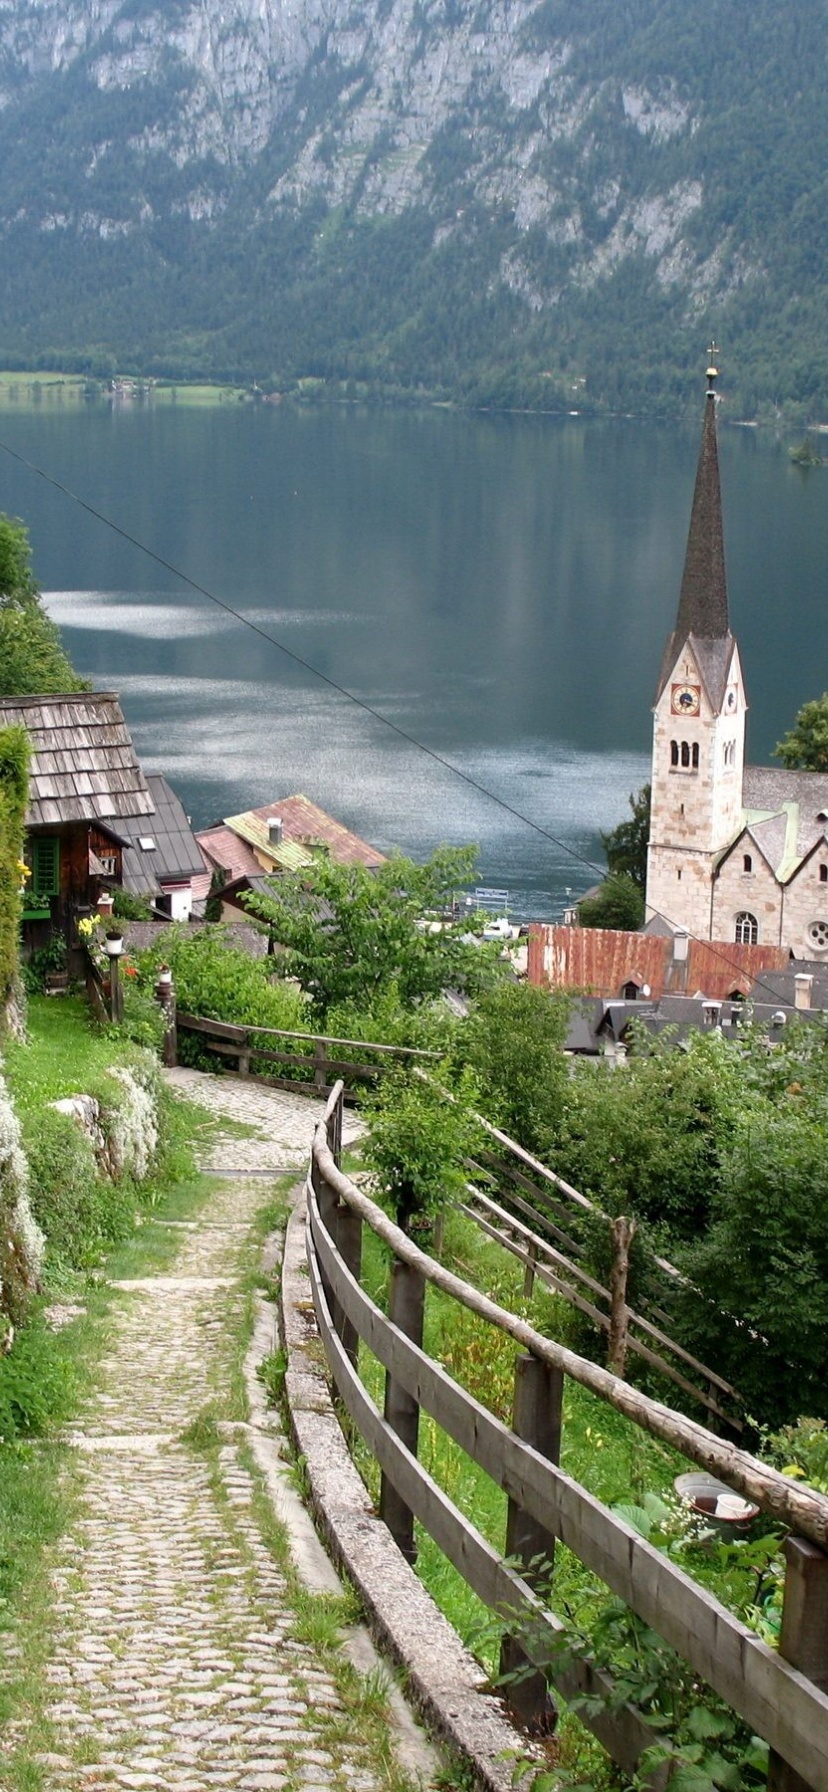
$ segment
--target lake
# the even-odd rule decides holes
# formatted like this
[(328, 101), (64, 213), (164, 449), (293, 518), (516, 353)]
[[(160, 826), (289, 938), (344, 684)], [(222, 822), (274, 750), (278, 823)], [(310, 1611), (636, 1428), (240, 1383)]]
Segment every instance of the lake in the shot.
[[(117, 689), (144, 765), (169, 775), (197, 826), (300, 790), (378, 845), (423, 855), (442, 840), (480, 844), (480, 881), (509, 888), (515, 914), (551, 918), (595, 880), (601, 833), (627, 814), (627, 798), (649, 775), (651, 707), (663, 643), (675, 617), (704, 401), (700, 389), (697, 428), (608, 420), (236, 404), (204, 409), (44, 405), (0, 413), (0, 439), (256, 626), (235, 620), (6, 453), (0, 451), (0, 509), (24, 518), (30, 529), (37, 575), (76, 666), (103, 688)], [(788, 462), (787, 446), (753, 430), (719, 427), (732, 624), (739, 637), (751, 705), (749, 756), (765, 762), (801, 703), (828, 685), (823, 631), (828, 554), (828, 469), (803, 473)], [(291, 659), (266, 634), (499, 798), (503, 808)]]

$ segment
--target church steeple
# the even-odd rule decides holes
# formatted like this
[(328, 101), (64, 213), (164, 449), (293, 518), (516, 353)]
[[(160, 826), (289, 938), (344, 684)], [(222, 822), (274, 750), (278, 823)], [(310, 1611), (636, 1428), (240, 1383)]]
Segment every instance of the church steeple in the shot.
[(711, 344), (704, 422), (675, 632), (678, 644), (692, 634), (710, 639), (726, 637), (729, 633), (728, 608), (716, 425), (716, 380), (718, 372), (714, 359), (716, 344)]
[(704, 421), (676, 623), (666, 645), (658, 688), (659, 697), (685, 643), (692, 638), (704, 661), (714, 708), (719, 707), (732, 645), (729, 623), (722, 512), (716, 426), (716, 382), (718, 375), (715, 343), (710, 346)]

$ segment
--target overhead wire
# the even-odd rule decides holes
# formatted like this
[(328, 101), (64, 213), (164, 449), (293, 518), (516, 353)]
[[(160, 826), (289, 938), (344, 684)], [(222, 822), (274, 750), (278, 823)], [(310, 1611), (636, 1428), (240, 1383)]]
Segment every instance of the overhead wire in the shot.
[[(604, 869), (490, 789), (479, 780), (339, 682), (145, 543), (49, 472), (0, 439), (0, 450), (79, 507), (89, 515), (237, 622), (252, 631), (298, 666), (454, 776), (583, 867), (601, 878), (605, 875)], [(702, 944), (741, 979), (745, 968), (727, 954), (722, 944), (687, 934), (695, 943)], [(673, 931), (686, 932), (685, 928), (659, 910), (653, 914)], [(754, 987), (765, 989), (775, 1002), (779, 999), (777, 993), (759, 977), (753, 979)]]

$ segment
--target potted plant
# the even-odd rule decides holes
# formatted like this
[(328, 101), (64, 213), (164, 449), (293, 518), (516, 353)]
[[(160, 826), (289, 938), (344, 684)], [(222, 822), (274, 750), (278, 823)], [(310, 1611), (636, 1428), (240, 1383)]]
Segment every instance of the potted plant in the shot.
[(105, 950), (110, 958), (120, 956), (123, 950), (123, 928), (122, 923), (115, 921), (108, 921), (104, 927), (104, 938)]

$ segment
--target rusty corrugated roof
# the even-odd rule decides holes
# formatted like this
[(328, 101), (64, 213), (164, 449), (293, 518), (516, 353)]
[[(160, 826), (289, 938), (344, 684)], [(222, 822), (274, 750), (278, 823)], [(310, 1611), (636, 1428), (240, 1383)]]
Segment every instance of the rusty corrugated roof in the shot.
[(665, 994), (703, 995), (709, 999), (724, 1000), (737, 988), (746, 992), (763, 971), (781, 971), (790, 963), (790, 952), (785, 948), (766, 945), (740, 945), (733, 942), (708, 942), (689, 939), (686, 960), (674, 956), (674, 937), (621, 931), (535, 924), (530, 930), (528, 981), (543, 986), (583, 991), (609, 998), (618, 998), (627, 983), (635, 983), (640, 991), (647, 985), (651, 999), (656, 1002)]
[(109, 821), (153, 814), (153, 800), (133, 746), (117, 695), (106, 692), (0, 697), (0, 727), (23, 725), (32, 743), (27, 827), (54, 826), (73, 821)]

